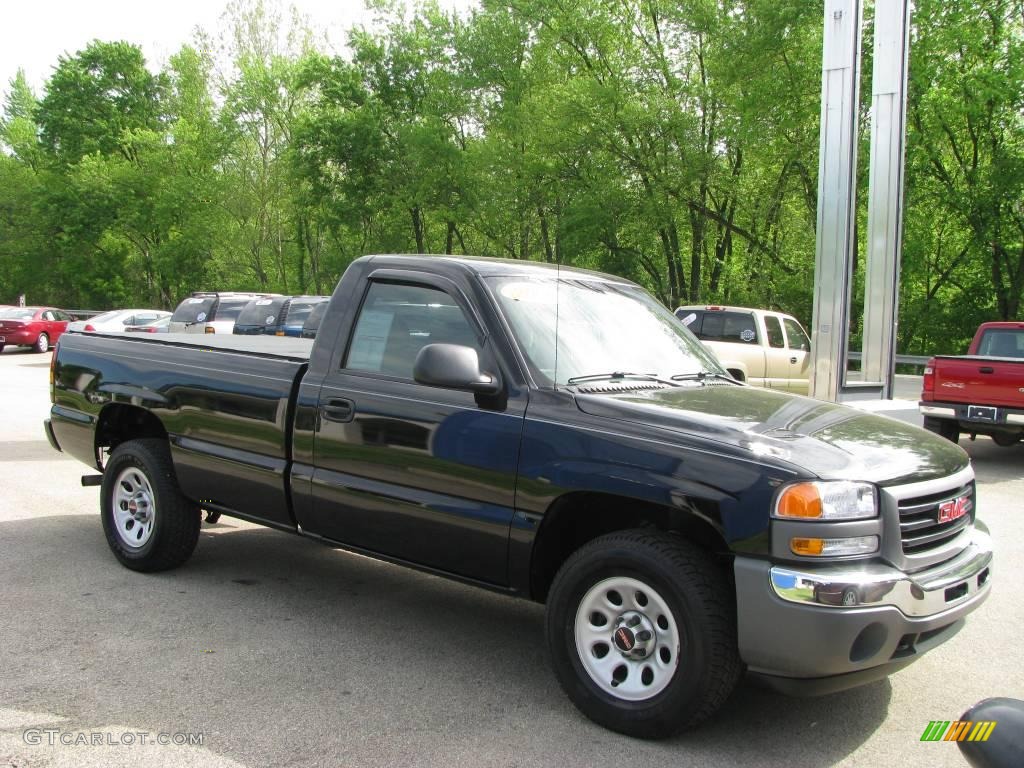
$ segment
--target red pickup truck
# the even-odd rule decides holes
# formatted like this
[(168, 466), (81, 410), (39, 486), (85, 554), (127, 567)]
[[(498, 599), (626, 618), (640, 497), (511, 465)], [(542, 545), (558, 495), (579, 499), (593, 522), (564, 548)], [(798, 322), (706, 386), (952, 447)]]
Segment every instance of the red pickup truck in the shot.
[(919, 405), (925, 428), (956, 442), (963, 431), (973, 438), (978, 434), (989, 435), (999, 446), (1011, 446), (1024, 438), (1024, 322), (988, 322), (980, 325), (965, 356), (937, 356), (928, 361), (924, 371), (922, 396)]

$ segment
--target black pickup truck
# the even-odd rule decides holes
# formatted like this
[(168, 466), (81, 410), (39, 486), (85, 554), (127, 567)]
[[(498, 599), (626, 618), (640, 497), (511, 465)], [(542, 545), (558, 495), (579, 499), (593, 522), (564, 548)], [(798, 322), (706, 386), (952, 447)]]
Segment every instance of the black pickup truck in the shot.
[(315, 340), (266, 337), (175, 335), (139, 338), (70, 333), (61, 338), (52, 367), (52, 411), (44, 427), (52, 444), (102, 472), (82, 479), (100, 485), (104, 535), (118, 561), (139, 572), (173, 568), (188, 559), (198, 540), (202, 510), (240, 518), (547, 604), (545, 632), (552, 665), (565, 691), (582, 712), (610, 729), (655, 738), (695, 725), (721, 707), (743, 672), (790, 692), (832, 692), (886, 676), (952, 636), (988, 595), (991, 548), (985, 528), (975, 519), (975, 480), (962, 449), (923, 430), (834, 404), (744, 385), (731, 379), (673, 314), (634, 284), (611, 276), (532, 263), (429, 256), (372, 256), (355, 261), (338, 283)]

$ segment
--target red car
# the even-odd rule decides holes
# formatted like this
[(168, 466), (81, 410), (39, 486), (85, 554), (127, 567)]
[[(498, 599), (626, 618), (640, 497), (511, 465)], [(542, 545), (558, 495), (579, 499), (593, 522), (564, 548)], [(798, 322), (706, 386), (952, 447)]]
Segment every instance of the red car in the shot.
[(58, 309), (46, 307), (13, 307), (0, 310), (0, 353), (6, 345), (31, 346), (38, 352), (47, 352), (66, 329), (71, 316)]

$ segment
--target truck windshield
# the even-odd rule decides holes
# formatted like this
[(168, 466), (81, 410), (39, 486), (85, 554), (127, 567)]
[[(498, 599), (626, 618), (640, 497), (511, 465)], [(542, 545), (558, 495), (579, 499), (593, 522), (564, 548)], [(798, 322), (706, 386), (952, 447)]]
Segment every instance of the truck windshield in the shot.
[(570, 384), (570, 379), (607, 374), (641, 374), (667, 379), (682, 374), (725, 373), (715, 359), (672, 313), (644, 291), (634, 286), (574, 277), (552, 278), (503, 277), (490, 279), (495, 296), (535, 374), (540, 376), (548, 386)]

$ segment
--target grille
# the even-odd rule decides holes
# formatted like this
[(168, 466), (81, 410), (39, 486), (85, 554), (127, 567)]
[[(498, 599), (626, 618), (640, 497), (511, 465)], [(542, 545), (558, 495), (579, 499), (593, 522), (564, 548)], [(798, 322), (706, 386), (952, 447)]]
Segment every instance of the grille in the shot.
[[(938, 493), (899, 500), (898, 505), (902, 547), (905, 554), (918, 554), (942, 546), (954, 538), (974, 520), (975, 485), (973, 481), (958, 488), (948, 490)], [(955, 519), (943, 520), (941, 512), (949, 509), (948, 504), (964, 496), (966, 500), (962, 506), (963, 514)]]

